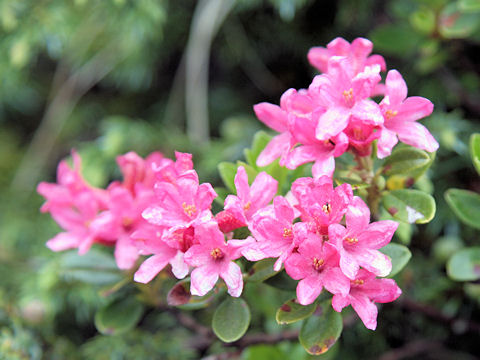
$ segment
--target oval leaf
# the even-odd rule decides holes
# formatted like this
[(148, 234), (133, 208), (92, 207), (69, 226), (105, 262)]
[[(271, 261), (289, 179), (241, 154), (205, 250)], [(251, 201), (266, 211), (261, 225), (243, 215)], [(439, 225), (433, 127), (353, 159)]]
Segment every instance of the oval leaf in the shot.
[(301, 344), (309, 354), (315, 355), (319, 355), (324, 353), (336, 343), (343, 329), (342, 316), (331, 307), (331, 302), (328, 300), (321, 303), (313, 315), (311, 316), (304, 322), (300, 331), (299, 338)]
[(412, 255), (410, 251), (406, 246), (399, 244), (394, 243), (390, 243), (385, 246), (379, 250), (390, 258), (392, 263), (392, 269), (388, 277), (393, 277), (403, 269), (406, 265), (410, 259)]
[(469, 247), (471, 248), (466, 248), (459, 251), (452, 256), (447, 263), (447, 272), (448, 276), (454, 280), (459, 281), (474, 281), (480, 279), (480, 247)]
[(288, 324), (293, 323), (306, 318), (312, 314), (316, 310), (316, 305), (315, 303), (305, 306), (302, 305), (297, 302), (295, 298), (286, 302), (277, 310), (276, 315), (276, 320), (278, 324)]
[(212, 328), (217, 337), (224, 342), (232, 342), (241, 338), (247, 330), (249, 325), (251, 316), (248, 304), (243, 299), (229, 297), (221, 303), (214, 313), (212, 321)]
[(384, 164), (384, 173), (389, 176), (394, 175), (401, 175), (413, 178), (415, 179), (421, 176), (432, 165), (433, 155), (431, 156), (426, 152), (422, 150), (411, 147), (403, 148), (393, 151)]
[(258, 131), (254, 136), (251, 149), (245, 149), (244, 154), (248, 164), (257, 170), (258, 170), (256, 163), (256, 161), (259, 155), (263, 150), (272, 138), (272, 136), (263, 131)]
[(94, 322), (98, 331), (105, 335), (116, 335), (124, 333), (134, 328), (138, 322), (143, 312), (143, 305), (133, 298), (129, 297), (114, 301), (99, 309), (95, 315)]
[(480, 173), (480, 134), (478, 133), (474, 133), (470, 138), (470, 152), (473, 164), (479, 175)]
[(480, 222), (478, 221), (480, 218), (480, 195), (471, 191), (459, 189), (448, 189), (445, 194), (445, 198), (450, 207), (461, 221), (468, 225), (477, 229), (480, 229)]
[(260, 282), (268, 279), (272, 277), (278, 273), (273, 268), (276, 259), (264, 259), (256, 262), (248, 272), (248, 281), (256, 282)]
[(236, 192), (236, 188), (234, 183), (234, 179), (237, 171), (237, 165), (233, 163), (227, 162), (220, 162), (218, 165), (218, 170), (221, 178), (226, 187), (233, 193), (235, 194)]
[(61, 274), (67, 279), (72, 279), (95, 285), (109, 285), (117, 283), (123, 279), (123, 275), (118, 268), (112, 255), (102, 252), (92, 248), (89, 252), (83, 255), (79, 255), (76, 251), (67, 252), (61, 256)]
[(393, 190), (388, 192), (383, 196), (382, 201), (383, 205), (390, 214), (396, 219), (408, 223), (416, 223), (421, 224), (430, 222), (435, 215), (436, 207), (435, 202), (432, 196), (421, 191), (409, 189), (401, 189), (397, 190)]

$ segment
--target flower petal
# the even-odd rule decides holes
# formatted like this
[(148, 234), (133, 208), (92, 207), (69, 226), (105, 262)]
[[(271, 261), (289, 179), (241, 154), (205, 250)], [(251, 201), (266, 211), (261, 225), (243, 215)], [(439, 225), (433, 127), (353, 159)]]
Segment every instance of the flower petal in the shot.
[(215, 285), (219, 277), (218, 273), (215, 269), (208, 265), (204, 265), (195, 269), (191, 274), (191, 283), (190, 290), (192, 295), (203, 296), (209, 292)]
[(299, 282), (296, 289), (297, 299), (301, 305), (308, 305), (314, 302), (317, 297), (318, 297), (322, 290), (322, 284), (320, 281), (319, 277), (315, 275), (311, 275), (300, 281)]
[(228, 293), (234, 297), (238, 297), (241, 295), (243, 288), (243, 280), (242, 273), (240, 268), (237, 264), (233, 262), (229, 262), (226, 270), (220, 273), (220, 277), (222, 277), (226, 284), (228, 289)]

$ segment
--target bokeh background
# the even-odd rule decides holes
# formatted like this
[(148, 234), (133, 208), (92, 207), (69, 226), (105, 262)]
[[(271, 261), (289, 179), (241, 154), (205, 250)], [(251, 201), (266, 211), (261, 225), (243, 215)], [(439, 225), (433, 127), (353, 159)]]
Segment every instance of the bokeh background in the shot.
[[(410, 246), (414, 256), (405, 270), (396, 277), (407, 300), (383, 306), (377, 332), (371, 332), (356, 321), (349, 322), (338, 345), (321, 358), (358, 359), (475, 359), (480, 353), (480, 284), (452, 282), (445, 274), (445, 262), (452, 253), (465, 246), (479, 245), (478, 232), (460, 223), (444, 201), (444, 191), (453, 187), (480, 191), (480, 181), (471, 164), (468, 148), (468, 135), (480, 131), (480, 2), (476, 0), (353, 0), (326, 1), (302, 0), (73, 0), (0, 0), (0, 359), (195, 359), (201, 357), (255, 359), (304, 359), (309, 358), (295, 341), (250, 347), (239, 352), (215, 342), (209, 349), (200, 349), (194, 344), (195, 333), (178, 325), (171, 313), (149, 309), (136, 329), (120, 336), (99, 335), (93, 323), (95, 311), (105, 302), (104, 283), (92, 281), (83, 262), (74, 269), (67, 254), (51, 253), (43, 244), (60, 230), (48, 216), (38, 213), (43, 199), (34, 191), (39, 181), (55, 181), (56, 164), (74, 148), (82, 155), (84, 176), (93, 184), (101, 187), (120, 176), (115, 164), (115, 156), (133, 150), (143, 156), (157, 149), (172, 158), (174, 150), (193, 153), (195, 166), (201, 180), (220, 185), (217, 163), (243, 159), (243, 149), (251, 144), (252, 136), (264, 126), (254, 117), (252, 105), (262, 101), (278, 103), (282, 93), (289, 88), (306, 88), (316, 73), (305, 58), (310, 46), (324, 46), (338, 35), (350, 41), (361, 35), (374, 41), (374, 52), (385, 56), (388, 69), (398, 69), (407, 81), (410, 95), (428, 97), (435, 105), (434, 114), (424, 121), (441, 145), (433, 168), (415, 185), (433, 194), (437, 202), (437, 216), (429, 225), (405, 227), (395, 240)], [(256, 289), (247, 289), (246, 296), (254, 312), (250, 332), (276, 333), (284, 329), (274, 322), (275, 310), (288, 295), (272, 288), (263, 288), (260, 296)], [(191, 313), (207, 326), (212, 312)], [(101, 248), (96, 255), (108, 263), (111, 252)]]

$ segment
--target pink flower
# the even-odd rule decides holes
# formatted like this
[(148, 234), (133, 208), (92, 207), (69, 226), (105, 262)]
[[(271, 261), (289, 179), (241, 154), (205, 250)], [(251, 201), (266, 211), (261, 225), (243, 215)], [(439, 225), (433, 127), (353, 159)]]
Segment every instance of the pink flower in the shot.
[(266, 258), (273, 257), (278, 259), (274, 265), (274, 270), (278, 271), (287, 257), (288, 257), (296, 246), (295, 237), (296, 230), (293, 224), (294, 216), (294, 210), (284, 197), (278, 196), (274, 198), (273, 204), (257, 212), (254, 217), (252, 222), (249, 227), (254, 237), (258, 241), (253, 243), (242, 251), (243, 256), (251, 261), (257, 261)]
[(328, 60), (334, 56), (344, 56), (350, 59), (352, 63), (352, 67), (355, 74), (362, 72), (365, 66), (379, 65), (382, 71), (386, 71), (386, 66), (384, 58), (379, 55), (373, 55), (369, 56), (373, 48), (373, 43), (367, 39), (363, 38), (356, 38), (350, 45), (345, 39), (338, 37), (331, 41), (326, 48), (322, 47), (314, 47), (310, 49), (307, 56), (309, 61), (312, 66), (316, 67), (320, 72), (328, 72)]
[(161, 153), (157, 152), (151, 153), (145, 160), (132, 151), (128, 153), (117, 157), (117, 163), (120, 168), (123, 175), (123, 179), (122, 186), (133, 192), (136, 184), (141, 183), (148, 188), (152, 188), (155, 181), (155, 178), (152, 166), (154, 164), (166, 160)]
[(333, 224), (329, 226), (328, 231), (330, 241), (336, 246), (340, 256), (340, 267), (345, 275), (352, 280), (356, 278), (360, 265), (377, 276), (387, 276), (391, 271), (392, 267), (390, 259), (378, 250), (380, 248), (388, 244), (398, 226), (397, 222), (387, 220), (370, 223), (370, 210), (360, 197), (354, 197), (353, 203), (349, 207), (346, 213), (346, 228), (339, 224)]
[(323, 176), (317, 179), (309, 178), (298, 178), (292, 185), (292, 192), (298, 201), (297, 209), (300, 211), (302, 221), (310, 223), (313, 228), (313, 231), (317, 232), (321, 235), (328, 235), (328, 225), (340, 222), (353, 198), (353, 192), (349, 184), (342, 184), (334, 189), (332, 179), (327, 176)]
[(380, 137), (381, 133), (380, 132), (381, 127), (379, 126), (364, 123), (355, 119), (350, 122), (344, 132), (348, 138), (350, 148), (356, 155), (361, 156), (367, 156), (371, 154), (372, 142)]
[(192, 155), (188, 153), (175, 152), (176, 159), (175, 163), (173, 160), (166, 158), (158, 159), (152, 162), (152, 168), (155, 174), (156, 181), (165, 182), (176, 183), (176, 179), (181, 175), (188, 171), (193, 169)]
[(308, 93), (315, 103), (327, 111), (318, 113), (317, 117), (318, 124), (316, 128), (316, 137), (320, 140), (327, 140), (343, 131), (348, 126), (351, 116), (367, 124), (380, 125), (383, 123), (383, 117), (378, 104), (373, 101), (368, 99), (373, 93), (375, 87), (381, 79), (379, 73), (381, 68), (377, 65), (367, 67), (361, 72), (356, 75), (353, 71), (351, 61), (345, 57), (335, 57), (330, 58), (328, 65), (328, 72), (324, 74), (316, 76), (308, 89)]
[(193, 295), (202, 296), (209, 292), (215, 285), (219, 276), (223, 279), (227, 286), (229, 294), (234, 297), (239, 297), (243, 289), (243, 280), (241, 268), (232, 260), (238, 259), (241, 255), (241, 247), (248, 243), (248, 240), (231, 240), (226, 244), (224, 236), (215, 221), (210, 221), (199, 225), (195, 230), (199, 243), (191, 247), (185, 254), (185, 262), (191, 266), (195, 267), (191, 274), (191, 283), (190, 290)]
[(253, 215), (258, 210), (270, 203), (277, 191), (278, 182), (265, 172), (259, 173), (250, 187), (248, 183), (248, 177), (244, 167), (240, 166), (237, 170), (237, 173), (234, 180), (237, 192), (237, 196), (233, 195), (228, 195), (225, 201), (225, 210), (229, 212), (245, 226), (250, 223)]
[(332, 306), (338, 313), (346, 306), (351, 305), (367, 328), (372, 330), (376, 330), (378, 309), (373, 302), (384, 303), (392, 302), (397, 299), (401, 294), (401, 289), (398, 287), (393, 279), (377, 279), (374, 274), (370, 273), (364, 269), (360, 269), (355, 279), (351, 283), (350, 291), (348, 295), (340, 294), (334, 294), (332, 301)]
[(414, 147), (425, 150), (429, 152), (433, 152), (437, 150), (439, 145), (427, 129), (416, 121), (431, 114), (433, 110), (433, 105), (428, 99), (421, 97), (407, 97), (407, 86), (400, 73), (396, 70), (392, 70), (387, 73), (385, 96), (380, 105), (384, 119), (384, 123), (378, 145), (378, 154), (379, 158), (383, 158), (389, 155), (397, 142), (397, 136), (403, 142)]
[(296, 292), (299, 303), (303, 305), (312, 304), (319, 295), (324, 287), (330, 292), (334, 294), (339, 293), (343, 295), (347, 295), (350, 288), (350, 281), (343, 274), (338, 266), (339, 262), (338, 254), (335, 248), (328, 242), (323, 242), (321, 238), (317, 235), (310, 233), (308, 237), (299, 245), (298, 252), (290, 255), (285, 263), (285, 267), (287, 274), (296, 280), (302, 280), (298, 283)]
[(208, 183), (199, 184), (197, 173), (193, 170), (189, 170), (177, 177), (176, 184), (165, 182), (160, 182), (156, 183), (155, 188), (157, 205), (150, 206), (143, 212), (142, 216), (151, 224), (168, 227), (167, 236), (174, 238), (183, 237), (181, 233), (205, 217), (209, 219), (211, 216), (210, 210), (213, 199), (217, 196), (212, 186)]

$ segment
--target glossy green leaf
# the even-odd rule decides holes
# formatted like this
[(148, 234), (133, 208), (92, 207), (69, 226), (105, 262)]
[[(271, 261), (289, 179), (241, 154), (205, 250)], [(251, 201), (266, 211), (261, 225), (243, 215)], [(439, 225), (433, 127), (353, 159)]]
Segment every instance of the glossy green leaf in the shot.
[(438, 27), (440, 34), (446, 38), (465, 38), (473, 34), (480, 26), (480, 15), (476, 12), (466, 11), (460, 7), (458, 2), (453, 2), (444, 7), (439, 17), (439, 25)]
[(478, 174), (480, 174), (480, 133), (476, 133), (471, 135), (470, 140), (470, 153), (474, 166), (477, 171)]
[(447, 272), (448, 276), (454, 280), (461, 281), (474, 281), (480, 279), (480, 247), (468, 247), (470, 248), (465, 248), (457, 252), (451, 257), (447, 263)]
[(89, 252), (83, 255), (79, 255), (76, 250), (62, 254), (60, 273), (67, 279), (78, 280), (87, 283), (97, 285), (111, 285), (123, 280), (123, 274), (118, 268), (112, 255), (92, 248)]
[(290, 276), (287, 275), (285, 271), (281, 271), (272, 277), (271, 277), (266, 280), (265, 279), (265, 283), (271, 286), (282, 290), (289, 291), (295, 291), (295, 290), (297, 286), (297, 281), (293, 280)]
[(132, 297), (128, 297), (116, 300), (101, 308), (97, 312), (94, 319), (95, 325), (99, 332), (105, 335), (118, 335), (126, 332), (134, 328), (140, 319), (143, 312), (143, 305), (134, 298)]
[(276, 259), (265, 259), (259, 261), (254, 264), (248, 272), (248, 281), (256, 282), (260, 282), (268, 279), (277, 274), (278, 272), (273, 269), (274, 264), (276, 261)]
[(221, 303), (216, 310), (213, 316), (212, 323), (212, 327), (214, 332), (217, 336), (220, 339), (224, 342), (232, 342), (241, 338), (247, 330), (249, 325), (251, 316), (248, 304), (243, 299), (239, 298), (229, 297)]
[(258, 170), (256, 163), (256, 161), (259, 155), (263, 150), (271, 139), (272, 137), (263, 131), (259, 131), (254, 136), (251, 149), (245, 149), (244, 154), (248, 164)]
[(327, 300), (319, 304), (314, 314), (311, 316), (304, 322), (300, 331), (299, 338), (301, 344), (309, 354), (315, 355), (319, 355), (324, 353), (334, 345), (338, 339), (343, 329), (342, 316), (332, 308), (331, 301)]
[(382, 198), (382, 204), (394, 219), (409, 223), (416, 223), (420, 224), (427, 223), (433, 219), (436, 210), (436, 206), (433, 197), (419, 190), (405, 189), (401, 189), (397, 190), (393, 190), (385, 193)]
[(278, 324), (288, 324), (296, 322), (304, 319), (310, 316), (315, 310), (317, 306), (316, 303), (311, 304), (306, 306), (299, 304), (295, 298), (286, 302), (277, 310), (276, 315), (276, 320)]
[(386, 255), (391, 259), (392, 265), (392, 269), (388, 277), (393, 277), (403, 269), (406, 265), (410, 259), (412, 255), (410, 251), (406, 246), (400, 244), (392, 243), (388, 244), (379, 250)]
[(445, 198), (448, 204), (453, 211), (460, 220), (464, 223), (468, 225), (477, 229), (480, 229), (480, 195), (474, 192), (468, 190), (456, 189), (448, 189), (445, 194)]
[(226, 187), (233, 193), (236, 193), (236, 189), (235, 187), (234, 180), (237, 170), (237, 165), (233, 163), (227, 162), (220, 162), (218, 165), (218, 170), (221, 178)]
[(415, 179), (419, 177), (431, 166), (434, 155), (430, 155), (426, 152), (422, 150), (411, 147), (406, 148), (401, 148), (393, 152), (387, 159), (384, 164), (385, 169), (384, 172), (387, 176), (396, 175), (401, 175), (410, 177)]

